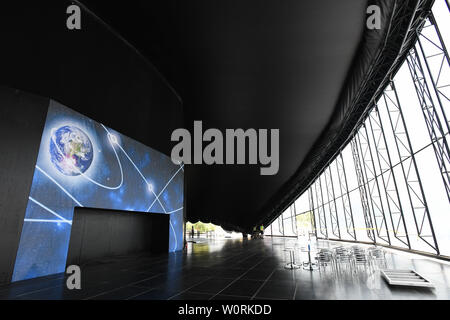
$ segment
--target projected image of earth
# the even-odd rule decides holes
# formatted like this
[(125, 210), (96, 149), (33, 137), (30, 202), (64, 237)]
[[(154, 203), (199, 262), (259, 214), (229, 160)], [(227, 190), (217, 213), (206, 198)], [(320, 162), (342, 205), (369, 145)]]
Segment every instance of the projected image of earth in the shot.
[(184, 164), (174, 164), (168, 156), (119, 133), (56, 102), (51, 99), (42, 136), (27, 206), (12, 280), (17, 281), (64, 272), (69, 245), (74, 208), (81, 207), (140, 212), (152, 214), (169, 214), (169, 252), (183, 249)]
[(93, 149), (92, 144), (88, 136), (79, 128), (71, 126), (64, 126), (52, 132), (50, 143), (50, 147), (51, 161), (60, 172), (68, 176), (76, 176), (85, 172), (90, 166), (93, 160)]

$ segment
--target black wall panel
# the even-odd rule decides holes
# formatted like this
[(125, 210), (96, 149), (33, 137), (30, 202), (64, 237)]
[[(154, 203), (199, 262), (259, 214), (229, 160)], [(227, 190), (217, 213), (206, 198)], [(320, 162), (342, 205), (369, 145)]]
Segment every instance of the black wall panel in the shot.
[(53, 99), (97, 121), (170, 156), (170, 137), (173, 130), (183, 125), (181, 100), (175, 92), (149, 61), (144, 58), (113, 31), (83, 8), (81, 14), (81, 30), (69, 30), (66, 26), (66, 9), (73, 1), (17, 1), (11, 2), (0, 11), (0, 84), (19, 89)]
[(21, 232), (35, 165), (38, 153), (41, 137), (45, 122), (49, 100), (20, 92), (22, 91), (0, 87), (0, 198), (0, 285), (9, 282), (11, 278), (15, 261), (16, 253), (20, 239)]
[(150, 62), (145, 59), (114, 32), (91, 14), (82, 9), (82, 30), (68, 30), (66, 26), (66, 10), (72, 1), (45, 1), (33, 2), (20, 0), (9, 3), (0, 12), (0, 86), (14, 89), (0, 89), (0, 203), (0, 284), (9, 282), (12, 274), (18, 245), (42, 132), (44, 125), (49, 99), (22, 94), (15, 89), (55, 100), (142, 143), (170, 156), (170, 135), (174, 129), (182, 126), (183, 117), (181, 100)]
[(75, 208), (68, 254), (67, 261), (67, 265), (81, 265), (104, 258), (137, 253), (162, 253), (168, 251), (169, 237), (169, 215), (159, 214), (120, 211), (84, 208)]

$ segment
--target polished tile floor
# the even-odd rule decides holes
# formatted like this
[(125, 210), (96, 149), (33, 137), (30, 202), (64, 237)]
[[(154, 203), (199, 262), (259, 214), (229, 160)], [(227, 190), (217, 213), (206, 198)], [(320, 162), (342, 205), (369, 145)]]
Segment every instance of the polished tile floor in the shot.
[[(387, 249), (387, 263), (389, 268), (404, 269), (413, 269), (426, 277), (435, 285), (435, 289), (415, 288), (401, 288), (391, 287), (381, 278), (378, 270), (369, 272), (362, 268), (356, 274), (345, 270), (338, 274), (328, 267), (322, 270), (308, 271), (302, 269), (288, 270), (284, 268), (287, 257), (284, 248), (295, 247), (297, 253), (296, 262), (306, 261), (308, 255), (300, 250), (306, 246), (306, 240), (275, 238), (267, 238), (263, 240), (222, 239), (195, 239), (196, 243), (189, 243), (187, 252), (169, 254), (158, 256), (130, 256), (102, 260), (82, 267), (82, 290), (70, 290), (66, 288), (64, 274), (18, 282), (0, 288), (0, 299), (96, 299), (107, 300), (128, 299), (147, 300), (145, 299), (229, 300), (274, 299), (278, 300), (307, 299), (318, 299), (322, 300), (335, 299), (367, 300), (394, 299), (450, 299), (450, 263)], [(313, 249), (343, 245), (329, 241), (312, 241)]]

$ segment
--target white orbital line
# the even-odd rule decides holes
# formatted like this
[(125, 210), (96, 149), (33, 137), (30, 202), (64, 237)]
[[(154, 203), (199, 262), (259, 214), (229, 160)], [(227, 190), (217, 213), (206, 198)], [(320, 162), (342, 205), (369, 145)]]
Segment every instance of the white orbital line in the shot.
[(184, 209), (183, 208), (182, 206), (181, 208), (179, 208), (175, 210), (168, 212), (167, 213), (167, 214), (171, 214), (177, 212)]
[[(148, 212), (156, 201), (158, 201), (162, 208), (165, 214), (167, 212), (164, 206), (161, 202), (159, 198), (162, 193), (180, 170), (181, 169), (183, 169), (184, 165), (182, 165), (178, 171), (175, 174), (169, 181), (158, 195), (151, 189), (151, 191), (155, 197), (155, 199), (147, 211)], [(116, 143), (119, 148), (124, 154), (142, 178), (149, 188), (150, 184), (140, 170), (135, 163), (128, 154), (122, 147), (119, 143)], [(110, 137), (111, 135), (107, 128), (102, 124), (101, 123), (102, 126), (108, 134), (109, 135), (108, 139), (109, 139), (111, 144), (113, 144)]]
[[(131, 158), (123, 148), (118, 144), (118, 146), (131, 163), (142, 178), (146, 184), (149, 189), (150, 185), (150, 184), (137, 166)], [(155, 198), (154, 202), (158, 201), (160, 204), (165, 214), (166, 212), (165, 207), (164, 207), (159, 198), (159, 195), (156, 195), (152, 188), (150, 191), (152, 192), (155, 197)]]
[[(178, 246), (178, 243), (176, 235), (176, 233), (172, 224), (170, 220), (169, 220), (171, 228), (172, 228), (175, 238), (175, 246), (174, 250), (175, 252)], [(170, 212), (167, 213), (170, 214), (171, 214), (179, 211), (184, 209), (184, 207), (181, 207), (181, 208), (174, 210)], [(172, 177), (163, 189), (162, 191), (162, 193), (169, 184), (172, 181), (173, 177)], [(180, 167), (183, 172), (184, 172), (184, 164), (180, 164)], [(177, 173), (178, 175), (179, 170), (175, 173), (174, 177)]]
[[(150, 189), (154, 196), (155, 196), (155, 200), (147, 211), (147, 213), (157, 200), (166, 215), (168, 213), (167, 212), (164, 206), (161, 202), (159, 198), (159, 197), (165, 189), (182, 167), (181, 167), (169, 181), (163, 189), (157, 196), (155, 192), (154, 192), (152, 188)], [(129, 160), (138, 172), (148, 187), (151, 185), (149, 183), (140, 170), (134, 162), (123, 148), (119, 145), (118, 145), (121, 150)], [(169, 217), (169, 223), (173, 232), (175, 240), (175, 252), (179, 244), (178, 243), (176, 233), (172, 224)]]
[(54, 183), (67, 195), (77, 204), (81, 207), (83, 207), (83, 205), (76, 199), (63, 187), (54, 179), (42, 169), (37, 165), (36, 164), (36, 169), (37, 169)]
[[(97, 185), (106, 189), (112, 190), (116, 190), (120, 188), (123, 184), (124, 177), (123, 173), (123, 169), (120, 160), (116, 151), (114, 147), (114, 143), (111, 138), (111, 135), (108, 129), (102, 124), (101, 125), (108, 134), (108, 139), (112, 147), (116, 157), (117, 158), (121, 173), (121, 182), (119, 186), (115, 187), (109, 187), (101, 184), (95, 181), (80, 171), (78, 168), (74, 167), (80, 174), (82, 176), (91, 182)], [(147, 210), (148, 213), (154, 204), (157, 200), (166, 215), (168, 213), (164, 206), (161, 202), (159, 198), (164, 191), (180, 170), (183, 170), (184, 165), (181, 165), (180, 167), (167, 183), (158, 195), (151, 188), (151, 191), (156, 198)], [(148, 187), (150, 187), (150, 184), (137, 166), (131, 158), (119, 143), (115, 143), (128, 159), (142, 178)], [(175, 240), (175, 251), (177, 247), (178, 247), (176, 233), (172, 224), (170, 220), (169, 222), (171, 227), (174, 234)], [(52, 179), (48, 177), (53, 181), (69, 196), (81, 206), (81, 204), (77, 201), (63, 188)], [(54, 139), (54, 136), (52, 135), (53, 142), (56, 147), (60, 153), (64, 155)], [(38, 203), (36, 203), (53, 214), (56, 214), (46, 207)], [(168, 214), (176, 212), (183, 208), (176, 209)]]
[[(170, 215), (170, 214), (178, 211), (182, 209), (183, 207), (178, 209), (171, 212), (167, 212), (161, 202), (159, 198), (160, 196), (171, 182), (181, 169), (183, 169), (183, 166), (185, 165), (181, 165), (179, 169), (177, 171), (166, 184), (157, 196), (152, 189), (152, 192), (156, 198), (147, 210), (148, 213), (156, 201), (158, 201), (165, 213)], [(174, 235), (175, 241), (175, 245), (174, 250), (175, 252), (178, 247), (178, 242), (177, 238), (176, 233), (172, 224), (169, 217), (169, 223), (171, 228)]]
[(166, 209), (165, 208), (161, 202), (159, 198), (153, 191), (152, 189), (152, 192), (156, 198), (156, 199), (162, 208), (165, 214), (166, 213), (167, 213)]
[(175, 252), (178, 246), (177, 238), (176, 233), (172, 224), (170, 220), (170, 216), (169, 218), (169, 223), (172, 229), (172, 231), (174, 235), (175, 239), (175, 246), (174, 250)]
[[(174, 250), (175, 252), (178, 246), (178, 243), (176, 233), (172, 224), (170, 220), (170, 219), (169, 217), (169, 222), (173, 232), (175, 239), (175, 246)], [(167, 214), (169, 214), (177, 212), (181, 210), (183, 210), (184, 207), (182, 207), (180, 208), (170, 212), (167, 212)]]
[(124, 175), (122, 165), (120, 159), (114, 146), (114, 144), (111, 138), (111, 135), (107, 128), (102, 124), (100, 124), (104, 129), (107, 133), (107, 137), (110, 144), (112, 148), (118, 163), (121, 174), (121, 180), (120, 184), (116, 187), (109, 187), (105, 185), (99, 183), (93, 180), (89, 177), (83, 173), (80, 172), (81, 175), (93, 183), (99, 186), (109, 190), (116, 190), (121, 188), (123, 184), (124, 179)]
[[(146, 184), (148, 189), (150, 186), (150, 184), (140, 170), (135, 163), (128, 154), (122, 147), (119, 143), (116, 143), (119, 148), (124, 154), (142, 178)], [(168, 213), (167, 212), (165, 208), (161, 202), (159, 198), (162, 192), (158, 195), (154, 192), (152, 188), (150, 188), (151, 191), (155, 197), (155, 201), (158, 201), (161, 206), (161, 207), (166, 214)], [(174, 234), (176, 244), (175, 248), (177, 248), (178, 247), (176, 233), (171, 222), (169, 221), (170, 225)], [(110, 135), (110, 133), (109, 132), (104, 125), (102, 125), (103, 127), (108, 133)], [(166, 185), (163, 190), (164, 192), (164, 190), (173, 178), (173, 176), (168, 183)], [(109, 139), (111, 138), (110, 137), (109, 135)], [(177, 172), (178, 173), (179, 169)]]
[[(31, 222), (48, 223), (68, 223), (68, 222), (60, 220), (43, 219), (24, 219), (25, 222)], [(67, 221), (69, 221), (68, 219)]]
[(135, 168), (139, 174), (148, 186), (149, 184), (145, 177), (134, 162), (133, 161), (122, 147), (122, 146), (117, 143), (117, 145), (119, 148), (124, 154)]
[(30, 200), (39, 206), (57, 217), (61, 219), (61, 222), (72, 224), (72, 222), (68, 220), (67, 220), (63, 217), (58, 214), (41, 203), (36, 200), (30, 196), (29, 199)]
[(176, 162), (178, 162), (176, 164), (180, 166), (184, 172), (183, 166), (184, 168), (184, 164), (180, 161), (177, 160)]
[[(182, 165), (175, 173), (166, 184), (159, 194), (158, 193), (157, 200), (160, 196), (165, 190), (171, 182), (179, 172), (182, 168), (183, 170), (184, 165)], [(147, 210), (148, 213), (156, 201), (156, 198), (152, 203)]]

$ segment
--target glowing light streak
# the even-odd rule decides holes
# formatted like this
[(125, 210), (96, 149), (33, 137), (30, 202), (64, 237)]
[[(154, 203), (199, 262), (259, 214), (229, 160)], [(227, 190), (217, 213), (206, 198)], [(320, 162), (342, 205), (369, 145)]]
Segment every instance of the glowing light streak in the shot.
[(33, 198), (31, 197), (29, 197), (29, 201), (30, 200), (45, 210), (52, 214), (61, 219), (61, 222), (68, 223), (68, 224), (72, 224), (72, 221), (67, 220), (63, 217), (47, 207)]

